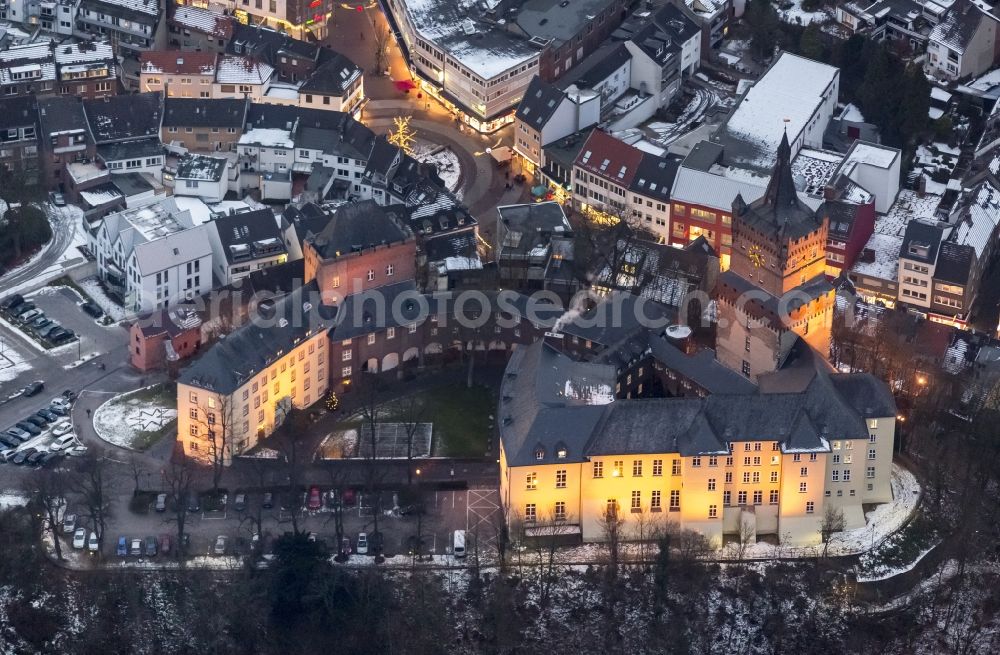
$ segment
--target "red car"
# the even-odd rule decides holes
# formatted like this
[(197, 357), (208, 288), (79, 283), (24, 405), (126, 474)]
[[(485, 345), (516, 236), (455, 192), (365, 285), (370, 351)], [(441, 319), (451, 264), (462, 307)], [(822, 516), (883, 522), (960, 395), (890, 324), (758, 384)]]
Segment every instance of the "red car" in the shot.
[(320, 490), (317, 486), (311, 486), (308, 493), (307, 509), (311, 511), (319, 510), (322, 506), (322, 502)]

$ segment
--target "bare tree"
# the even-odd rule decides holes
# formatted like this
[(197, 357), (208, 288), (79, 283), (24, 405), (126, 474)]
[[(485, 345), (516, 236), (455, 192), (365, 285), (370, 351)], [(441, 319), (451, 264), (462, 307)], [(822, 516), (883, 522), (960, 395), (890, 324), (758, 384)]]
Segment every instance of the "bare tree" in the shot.
[(288, 515), (295, 534), (300, 534), (300, 520), (303, 507), (301, 496), (304, 480), (304, 471), (310, 460), (309, 453), (305, 440), (308, 418), (302, 410), (292, 407), (276, 436), (276, 446), (282, 457), (289, 491), (286, 500), (282, 502), (282, 508)]
[(371, 503), (373, 526), (373, 534), (379, 534), (379, 520), (382, 509), (381, 494), (378, 487), (384, 473), (378, 459), (378, 435), (383, 409), (378, 399), (380, 384), (376, 377), (370, 375), (364, 381), (359, 389), (360, 411), (363, 420), (363, 424), (359, 436), (361, 444), (361, 453), (366, 461), (365, 471), (366, 491)]
[(622, 550), (624, 519), (617, 501), (611, 500), (608, 504), (602, 518), (601, 526), (604, 534), (607, 551), (608, 567), (608, 574), (611, 579), (617, 578), (620, 567), (622, 555)]
[(89, 521), (92, 530), (96, 535), (99, 544), (103, 544), (103, 540), (108, 520), (111, 515), (112, 498), (111, 498), (106, 459), (102, 450), (92, 445), (83, 456), (77, 462), (72, 488), (79, 496), (85, 508), (85, 518)]
[(419, 396), (412, 394), (400, 399), (397, 406), (398, 419), (404, 427), (407, 451), (407, 485), (412, 486), (413, 467), (412, 466), (414, 439), (426, 414), (426, 405)]
[(217, 496), (223, 473), (230, 462), (233, 454), (234, 409), (231, 397), (222, 393), (208, 396), (198, 412), (198, 423), (202, 425), (205, 431), (209, 461), (212, 471), (213, 493)]
[(141, 487), (141, 477), (147, 472), (142, 460), (138, 454), (132, 451), (129, 455), (127, 463), (128, 463), (129, 471), (134, 483), (133, 497), (134, 496), (138, 495)]
[(824, 543), (822, 553), (823, 558), (827, 557), (829, 548), (834, 538), (834, 534), (843, 531), (845, 527), (845, 521), (843, 512), (840, 508), (836, 508), (829, 504), (825, 506), (824, 516), (821, 525), (821, 534)]
[(545, 514), (542, 521), (536, 524), (533, 529), (533, 539), (538, 557), (539, 565), (539, 604), (544, 607), (549, 603), (550, 599), (552, 586), (556, 579), (555, 566), (557, 549), (563, 543), (563, 536), (569, 534), (571, 530), (569, 518), (565, 515), (557, 515), (554, 508)]
[(637, 241), (646, 240), (655, 240), (655, 236), (646, 231), (638, 217), (626, 208), (606, 207), (602, 209), (589, 210), (582, 222), (574, 227), (574, 259), (579, 262), (587, 262), (587, 267), (583, 272), (587, 282), (593, 281), (600, 285), (609, 289), (632, 290), (623, 288), (623, 266)]
[(174, 551), (175, 557), (179, 557), (184, 540), (189, 496), (192, 491), (192, 485), (195, 473), (194, 464), (184, 452), (183, 447), (178, 441), (170, 459), (162, 470), (162, 479), (168, 490), (169, 500), (172, 504), (172, 518), (167, 520), (176, 523), (177, 535), (177, 543)]
[(375, 30), (373, 45), (374, 49), (374, 67), (376, 76), (383, 76), (388, 62), (389, 46), (389, 30), (384, 26), (378, 26)]
[(63, 560), (61, 543), (59, 538), (60, 532), (60, 520), (61, 514), (66, 508), (66, 496), (69, 489), (69, 484), (65, 474), (57, 469), (46, 468), (39, 471), (33, 476), (26, 480), (26, 488), (33, 504), (37, 506), (43, 519), (43, 527), (52, 537), (55, 553), (58, 559)]

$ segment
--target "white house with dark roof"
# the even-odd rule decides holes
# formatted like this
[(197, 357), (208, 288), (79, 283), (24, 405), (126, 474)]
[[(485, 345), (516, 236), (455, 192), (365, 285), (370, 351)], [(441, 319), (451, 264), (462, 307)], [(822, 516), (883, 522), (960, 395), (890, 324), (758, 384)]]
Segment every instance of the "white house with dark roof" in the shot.
[(212, 87), (212, 98), (248, 98), (254, 102), (263, 102), (275, 75), (275, 69), (268, 64), (243, 56), (224, 55), (219, 57), (215, 72), (215, 81)]
[(259, 210), (230, 213), (214, 217), (208, 224), (214, 263), (214, 272), (222, 285), (228, 285), (249, 275), (255, 271), (283, 263), (288, 260), (288, 252), (274, 214), (269, 208)]
[(564, 90), (535, 76), (529, 85), (515, 113), (515, 137), (514, 150), (529, 166), (530, 170), (544, 165), (544, 147), (562, 138), (599, 122), (601, 109), (601, 96), (597, 91), (572, 88)]
[[(135, 60), (142, 51), (164, 49), (167, 32), (165, 10), (166, 0), (80, 0), (76, 11), (74, 35), (83, 38), (92, 38), (104, 35), (110, 39), (116, 54), (124, 58)], [(126, 79), (137, 82), (137, 67), (125, 67)]]
[(342, 111), (350, 114), (356, 119), (360, 117), (360, 112), (364, 98), (363, 75), (362, 70), (348, 58), (338, 53), (333, 53), (332, 57), (318, 67), (298, 88), (298, 102), (300, 106), (333, 111)]
[(942, 79), (953, 80), (986, 72), (998, 61), (997, 44), (999, 18), (994, 10), (980, 5), (972, 0), (955, 0), (930, 34), (927, 47), (927, 67), (931, 73)]

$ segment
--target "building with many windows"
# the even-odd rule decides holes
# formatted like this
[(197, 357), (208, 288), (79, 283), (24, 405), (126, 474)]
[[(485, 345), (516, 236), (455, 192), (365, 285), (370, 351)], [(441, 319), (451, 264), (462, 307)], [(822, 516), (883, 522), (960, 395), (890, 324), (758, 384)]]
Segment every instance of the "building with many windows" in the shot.
[(837, 374), (810, 361), (801, 361), (801, 370), (779, 372), (762, 378), (758, 389), (681, 397), (627, 399), (615, 394), (616, 368), (608, 364), (574, 361), (542, 340), (513, 352), (504, 377), (498, 409), (500, 436), (501, 498), (514, 538), (544, 536), (554, 529), (564, 535), (574, 534), (586, 542), (605, 540), (608, 521), (621, 522), (624, 538), (636, 538), (642, 526), (673, 524), (702, 533), (718, 548), (726, 535), (758, 536), (773, 535), (782, 543), (799, 545), (820, 543), (822, 522), (828, 510), (841, 513), (846, 530), (865, 525), (863, 504), (891, 501), (890, 477), (896, 410), (889, 388), (868, 374)]

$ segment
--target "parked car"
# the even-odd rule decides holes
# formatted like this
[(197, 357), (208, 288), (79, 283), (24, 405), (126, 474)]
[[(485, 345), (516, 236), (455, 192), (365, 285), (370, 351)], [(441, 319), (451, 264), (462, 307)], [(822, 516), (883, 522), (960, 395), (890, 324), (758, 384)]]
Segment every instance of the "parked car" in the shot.
[(156, 556), (158, 551), (158, 542), (156, 537), (152, 536), (147, 536), (145, 540), (145, 555), (151, 557)]
[(233, 508), (237, 511), (241, 511), (245, 510), (246, 506), (246, 493), (239, 493), (235, 496)]
[(38, 331), (38, 335), (47, 338), (54, 332), (62, 329), (60, 325), (53, 322)]
[(17, 452), (14, 456), (11, 462), (16, 465), (22, 465), (31, 453), (31, 449), (28, 450)]
[(213, 551), (212, 551), (214, 555), (225, 555), (226, 551), (227, 543), (227, 537), (223, 535), (219, 535), (216, 539), (213, 546)]
[(66, 455), (75, 457), (84, 455), (87, 451), (87, 447), (83, 445), (79, 445), (69, 448), (65, 453)]
[(157, 495), (155, 505), (155, 511), (161, 513), (166, 511), (167, 494), (161, 493)]
[(46, 408), (42, 408), (36, 412), (36, 415), (44, 419), (49, 423), (52, 423), (58, 421), (60, 417)]
[(366, 532), (361, 532), (358, 536), (356, 544), (356, 552), (360, 555), (368, 555), (368, 540)]
[(29, 323), (42, 314), (40, 310), (36, 309), (32, 309), (18, 316), (18, 317), (21, 322), (26, 324)]
[(312, 486), (309, 490), (308, 495), (307, 508), (311, 511), (319, 510), (322, 506), (322, 502), (320, 490), (317, 486)]
[(61, 339), (67, 332), (63, 327), (57, 326), (52, 330), (46, 333), (45, 337), (51, 341), (55, 341)]
[(2, 301), (0, 301), (0, 308), (7, 310), (13, 310), (24, 302), (24, 298), (19, 294), (13, 294), (7, 297)]
[(128, 539), (124, 536), (120, 536), (117, 542), (116, 555), (120, 557), (125, 557), (128, 553)]
[(344, 489), (342, 496), (342, 504), (345, 506), (353, 506), (357, 500), (355, 491), (352, 489)]
[(72, 424), (68, 421), (61, 421), (52, 426), (51, 430), (53, 435), (58, 437), (68, 433), (72, 431)]
[(86, 546), (87, 532), (84, 527), (77, 527), (73, 534), (72, 547), (75, 549), (82, 549)]
[(90, 532), (87, 543), (87, 549), (91, 554), (99, 552), (99, 542), (97, 536), (95, 532)]
[(67, 402), (72, 403), (77, 398), (78, 394), (71, 390), (67, 389), (62, 392), (62, 397), (66, 399)]
[(9, 448), (15, 448), (20, 445), (20, 440), (12, 436), (4, 434), (0, 434), (0, 444)]
[(200, 502), (199, 498), (197, 494), (193, 492), (189, 494), (188, 501), (188, 512), (200, 512)]
[(102, 309), (95, 303), (91, 301), (87, 301), (81, 305), (81, 309), (87, 314), (96, 319), (101, 317), (104, 313)]
[(52, 204), (58, 207), (66, 206), (66, 200), (64, 194), (57, 192), (51, 192), (50, 196)]
[(133, 556), (142, 556), (142, 540), (139, 538), (132, 538), (129, 551), (129, 554)]
[(74, 532), (76, 528), (76, 523), (77, 519), (76, 514), (68, 513), (64, 514), (62, 523), (63, 529), (63, 533), (69, 534)]
[(65, 410), (68, 410), (72, 404), (70, 400), (63, 396), (57, 396), (50, 401), (50, 407), (59, 407)]
[(51, 319), (48, 318), (43, 315), (38, 317), (36, 317), (32, 322), (30, 326), (36, 330), (38, 330), (52, 323)]
[(38, 465), (43, 466), (56, 459), (63, 456), (65, 454), (62, 452), (53, 452), (52, 451), (43, 453), (41, 458), (38, 462)]
[(41, 431), (39, 427), (32, 422), (25, 421), (21, 421), (16, 423), (16, 427), (34, 436), (40, 435)]
[(340, 550), (340, 554), (347, 557), (351, 554), (351, 542), (349, 537), (343, 537), (341, 541)]
[(15, 426), (8, 429), (5, 433), (14, 437), (19, 438), (22, 442), (25, 441), (31, 437), (31, 434), (24, 430)]
[(16, 454), (16, 450), (13, 448), (9, 448), (0, 450), (0, 461), (7, 462), (13, 459)]
[(63, 331), (56, 336), (49, 335), (49, 339), (57, 343), (69, 341), (75, 337), (75, 333), (71, 330), (63, 328)]
[(50, 405), (47, 409), (51, 412), (55, 414), (60, 417), (64, 417), (68, 415), (68, 410), (58, 405)]
[(159, 553), (165, 556), (169, 555), (171, 551), (172, 541), (171, 536), (164, 534), (159, 537)]
[(262, 508), (267, 509), (271, 509), (273, 506), (273, 492), (265, 492), (263, 496)]
[(39, 428), (45, 428), (48, 424), (48, 420), (45, 418), (36, 414), (32, 414), (24, 419), (25, 421), (34, 425)]
[(36, 310), (36, 305), (32, 302), (26, 301), (19, 304), (13, 311), (14, 315), (22, 319), (23, 321), (23, 316), (29, 312)]
[(41, 451), (36, 451), (30, 455), (26, 458), (25, 463), (32, 466), (37, 466), (41, 464), (41, 459), (48, 453)]
[(22, 391), (22, 395), (26, 397), (30, 397), (35, 395), (41, 391), (44, 387), (44, 382), (39, 380), (40, 381), (34, 381), (28, 384)]
[(55, 452), (62, 451), (70, 447), (75, 443), (76, 435), (73, 433), (66, 433), (56, 438), (50, 446), (50, 451)]

